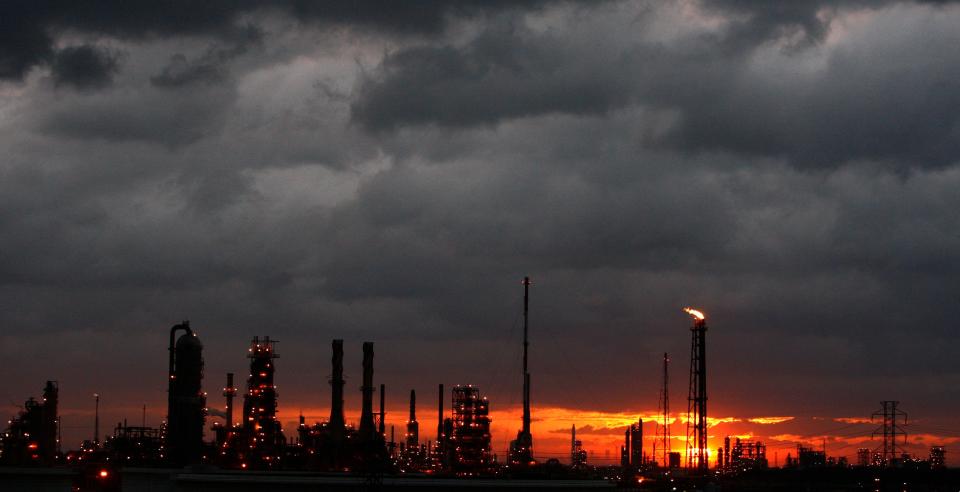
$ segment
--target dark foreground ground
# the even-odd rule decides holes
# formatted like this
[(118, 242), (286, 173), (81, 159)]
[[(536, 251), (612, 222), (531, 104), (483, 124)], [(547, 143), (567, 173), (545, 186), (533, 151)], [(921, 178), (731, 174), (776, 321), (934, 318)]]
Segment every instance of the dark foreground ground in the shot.
[(209, 469), (180, 470), (149, 468), (128, 468), (101, 476), (100, 469), (79, 470), (67, 468), (0, 468), (0, 491), (5, 492), (78, 492), (87, 491), (110, 492), (176, 492), (199, 491), (263, 492), (268, 491), (293, 492), (320, 491), (345, 492), (383, 490), (424, 490), (436, 492), (463, 490), (474, 492), (531, 490), (538, 491), (585, 491), (606, 490), (730, 492), (735, 491), (802, 491), (806, 492), (859, 491), (960, 492), (960, 468), (933, 471), (864, 469), (774, 470), (759, 471), (732, 477), (708, 477), (696, 479), (681, 476), (649, 476), (636, 483), (618, 485), (601, 480), (547, 480), (465, 479), (407, 476), (368, 477), (300, 472), (240, 472)]
[[(343, 492), (382, 490), (399, 490), (406, 491), (425, 490), (436, 492), (463, 490), (478, 492), (511, 490), (562, 491), (578, 491), (613, 490), (616, 485), (600, 480), (531, 480), (438, 478), (428, 477), (372, 477), (292, 472), (244, 472), (201, 470), (190, 471), (148, 468), (128, 468), (101, 478), (97, 470), (88, 471), (81, 480), (81, 490), (108, 492), (187, 492), (194, 491), (267, 492), (271, 491), (292, 492), (320, 491)], [(0, 492), (35, 492), (67, 492), (75, 489), (77, 473), (69, 469), (47, 468), (26, 469), (0, 468)]]
[(732, 477), (712, 477), (704, 479), (690, 479), (679, 476), (672, 479), (668, 477), (644, 477), (644, 481), (633, 486), (634, 490), (665, 491), (695, 490), (731, 492), (840, 492), (844, 491), (919, 492), (960, 492), (960, 469), (922, 470), (860, 468), (831, 469), (798, 470), (794, 469), (774, 469), (751, 472)]

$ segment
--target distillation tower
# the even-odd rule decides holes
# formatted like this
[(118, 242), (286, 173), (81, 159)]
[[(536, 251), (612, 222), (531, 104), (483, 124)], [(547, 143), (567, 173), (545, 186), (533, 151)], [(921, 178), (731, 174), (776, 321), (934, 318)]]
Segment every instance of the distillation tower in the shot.
[[(168, 388), (168, 405), (166, 435), (166, 456), (171, 464), (180, 466), (200, 463), (203, 452), (203, 432), (206, 402), (201, 386), (203, 366), (202, 351), (203, 347), (196, 334), (190, 327), (187, 320), (174, 326), (170, 330)], [(176, 339), (177, 331), (185, 331), (183, 335)]]

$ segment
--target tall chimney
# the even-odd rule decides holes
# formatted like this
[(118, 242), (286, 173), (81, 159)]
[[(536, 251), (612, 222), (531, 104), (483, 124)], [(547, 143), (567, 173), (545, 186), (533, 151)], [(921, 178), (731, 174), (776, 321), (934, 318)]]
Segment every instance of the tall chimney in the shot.
[(410, 403), (409, 416), (407, 426), (406, 444), (407, 448), (417, 448), (419, 445), (419, 427), (416, 418), (416, 395), (415, 390), (411, 390), (410, 395)]
[(363, 372), (363, 384), (361, 388), (362, 394), (362, 410), (360, 422), (359, 432), (361, 439), (368, 440), (374, 440), (377, 429), (374, 422), (372, 406), (373, 390), (373, 342), (363, 342), (363, 360), (362, 364)]
[(625, 444), (623, 448), (625, 450), (624, 459), (624, 466), (629, 466), (631, 463), (631, 433), (633, 425), (631, 424), (627, 426), (625, 434)]
[(385, 384), (381, 383), (380, 388), (380, 401), (379, 424), (379, 428), (378, 428), (380, 435), (385, 437)]
[(576, 456), (576, 429), (575, 424), (572, 424), (571, 431), (571, 466), (575, 466), (577, 461)]
[(441, 382), (439, 385), (438, 412), (438, 418), (437, 439), (438, 443), (442, 443), (443, 439), (443, 416), (444, 386)]
[(407, 448), (415, 448), (420, 446), (420, 425), (417, 421), (417, 392), (414, 390), (410, 390), (410, 417), (407, 421)]
[(416, 421), (416, 395), (415, 390), (411, 389), (410, 395), (409, 412), (409, 421)]
[(233, 421), (234, 399), (237, 390), (234, 386), (234, 373), (227, 373), (227, 383), (223, 394), (226, 398), (226, 426), (228, 430), (233, 428)]
[(345, 422), (343, 408), (344, 401), (343, 396), (344, 381), (343, 376), (343, 339), (337, 339), (332, 341), (332, 371), (330, 380), (332, 397), (331, 408), (331, 413), (328, 426), (335, 433), (340, 433), (344, 432)]

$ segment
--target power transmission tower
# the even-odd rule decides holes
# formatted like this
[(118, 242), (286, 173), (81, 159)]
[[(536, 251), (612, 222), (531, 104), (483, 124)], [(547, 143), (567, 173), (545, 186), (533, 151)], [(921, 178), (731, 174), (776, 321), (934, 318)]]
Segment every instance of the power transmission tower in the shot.
[(902, 419), (902, 425), (907, 426), (907, 413), (897, 409), (899, 401), (881, 401), (882, 409), (871, 414), (871, 422), (877, 417), (882, 417), (882, 425), (873, 432), (871, 437), (882, 435), (882, 444), (879, 450), (881, 454), (882, 462), (884, 466), (893, 466), (897, 457), (897, 436), (903, 436), (904, 443), (906, 444), (907, 434), (897, 422)]

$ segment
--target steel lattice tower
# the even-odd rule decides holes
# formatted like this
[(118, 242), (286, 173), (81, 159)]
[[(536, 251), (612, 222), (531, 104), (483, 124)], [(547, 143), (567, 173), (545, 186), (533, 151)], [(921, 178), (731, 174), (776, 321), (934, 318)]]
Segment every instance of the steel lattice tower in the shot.
[(671, 451), (671, 436), (670, 432), (669, 407), (668, 370), (669, 358), (667, 353), (663, 353), (663, 378), (658, 407), (661, 421), (657, 427), (657, 431), (656, 438), (654, 442), (654, 460), (659, 456), (661, 467), (669, 467), (669, 455)]
[(704, 472), (708, 471), (707, 420), (707, 389), (705, 335), (707, 328), (704, 315), (699, 311), (689, 308), (683, 310), (693, 317), (691, 348), (690, 371), (688, 398), (686, 450), (687, 468)]
[(894, 462), (897, 458), (896, 442), (898, 436), (902, 436), (906, 444), (907, 433), (898, 425), (898, 421), (902, 416), (902, 425), (907, 425), (907, 413), (896, 409), (900, 401), (881, 401), (882, 409), (871, 414), (871, 421), (877, 417), (882, 417), (882, 425), (872, 433), (871, 438), (882, 434), (883, 440), (880, 449), (882, 460), (884, 466), (893, 466)]

